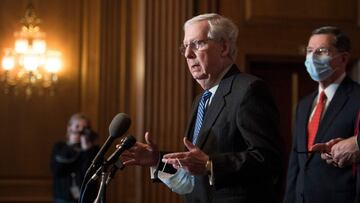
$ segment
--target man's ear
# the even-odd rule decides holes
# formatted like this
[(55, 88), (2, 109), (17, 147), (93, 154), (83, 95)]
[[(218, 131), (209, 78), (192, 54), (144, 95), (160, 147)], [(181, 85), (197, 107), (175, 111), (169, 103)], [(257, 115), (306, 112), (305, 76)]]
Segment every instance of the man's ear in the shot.
[(343, 55), (341, 57), (342, 64), (343, 63), (348, 64), (350, 58), (350, 54), (347, 52), (343, 53)]
[(221, 56), (225, 56), (224, 57), (229, 55), (230, 51), (230, 44), (228, 42), (224, 41), (222, 41), (221, 46)]

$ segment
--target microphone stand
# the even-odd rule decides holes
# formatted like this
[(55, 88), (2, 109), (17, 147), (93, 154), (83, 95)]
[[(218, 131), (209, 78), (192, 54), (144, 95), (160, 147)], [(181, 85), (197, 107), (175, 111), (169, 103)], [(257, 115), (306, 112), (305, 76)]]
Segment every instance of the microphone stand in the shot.
[(115, 175), (115, 174), (118, 169), (122, 169), (121, 170), (125, 167), (120, 159), (116, 163), (112, 164), (110, 169), (108, 172), (108, 165), (104, 165), (100, 168), (98, 170), (94, 175), (95, 176), (99, 171), (99, 170), (103, 171), (101, 173), (101, 181), (98, 193), (96, 198), (94, 201), (94, 203), (105, 203), (106, 195), (106, 187), (110, 182)]
[[(102, 160), (102, 164), (95, 172), (92, 177), (90, 177), (91, 173), (95, 169), (94, 167), (98, 165), (98, 161), (93, 163), (88, 169), (87, 171), (81, 187), (79, 203), (83, 203), (83, 198), (85, 195), (88, 184), (97, 179), (101, 172), (101, 181), (98, 193), (94, 203), (105, 203), (106, 186), (111, 180), (115, 175), (117, 169), (123, 169), (124, 167), (123, 163), (119, 159), (120, 154), (127, 149), (131, 148), (135, 144), (136, 140), (133, 136), (130, 135), (122, 139), (121, 146), (106, 160)], [(109, 166), (111, 167), (109, 172)]]
[(122, 170), (125, 166), (123, 164), (121, 160), (118, 160), (118, 161), (114, 163), (110, 169), (110, 171), (107, 177), (106, 184), (107, 185), (109, 184), (112, 179), (115, 175), (115, 174), (118, 169)]
[(92, 164), (92, 166), (91, 164), (87, 170), (81, 185), (80, 192), (80, 198), (78, 202), (79, 203), (83, 203), (83, 197), (84, 197), (86, 193), (87, 187), (91, 182), (95, 180), (96, 179), (93, 179), (91, 175), (92, 175), (94, 170), (96, 167), (96, 165)]
[(106, 180), (109, 174), (108, 173), (103, 171), (101, 175), (101, 181), (97, 196), (95, 200), (94, 199), (94, 203), (105, 203), (106, 195)]
[[(104, 192), (100, 190), (104, 190), (106, 189), (101, 187), (105, 187), (103, 185), (103, 179), (105, 174), (106, 176), (108, 172), (107, 171), (109, 165), (108, 165), (107, 161), (103, 161), (103, 165), (102, 165), (95, 171), (91, 177), (91, 172), (95, 170), (94, 165), (93, 165), (89, 167), (82, 184), (80, 192), (80, 198), (78, 202), (81, 203), (85, 202), (84, 201), (84, 197), (86, 194), (88, 185), (92, 182), (97, 180), (98, 177), (101, 173), (101, 183), (100, 183), (98, 196), (94, 201), (94, 202), (98, 202), (101, 200), (99, 199), (98, 198), (101, 191), (102, 193)], [(100, 201), (103, 203), (106, 201)]]

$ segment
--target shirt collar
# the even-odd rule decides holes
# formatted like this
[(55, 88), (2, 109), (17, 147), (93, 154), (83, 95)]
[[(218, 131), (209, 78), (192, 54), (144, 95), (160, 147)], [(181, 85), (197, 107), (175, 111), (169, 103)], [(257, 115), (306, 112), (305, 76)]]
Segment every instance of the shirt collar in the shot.
[(212, 93), (208, 103), (210, 104), (212, 100), (212, 99), (216, 92), (219, 86), (219, 84), (222, 79), (229, 70), (233, 65), (234, 64), (230, 64), (221, 74), (218, 80), (215, 84), (214, 86), (207, 90), (210, 91)]
[(327, 100), (327, 101), (331, 101), (334, 96), (336, 91), (341, 83), (344, 79), (346, 75), (346, 73), (343, 73), (340, 77), (324, 89), (321, 88), (319, 84), (318, 92), (319, 91), (318, 95), (319, 94), (320, 94), (323, 90), (326, 96)]

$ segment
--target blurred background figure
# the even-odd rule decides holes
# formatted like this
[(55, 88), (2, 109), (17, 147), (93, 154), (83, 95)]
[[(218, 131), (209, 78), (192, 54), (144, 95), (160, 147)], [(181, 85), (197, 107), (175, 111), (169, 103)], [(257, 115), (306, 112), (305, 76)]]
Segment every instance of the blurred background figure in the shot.
[[(97, 135), (91, 128), (89, 119), (84, 115), (80, 113), (72, 114), (67, 126), (66, 141), (62, 141), (58, 142), (54, 145), (51, 157), (51, 170), (53, 174), (53, 193), (54, 203), (73, 203), (78, 201), (80, 193), (80, 189), (82, 181), (87, 169), (91, 163), (92, 160), (96, 155), (99, 149), (95, 142)], [(92, 202), (96, 195), (97, 186), (95, 182), (93, 185), (89, 185), (88, 192), (89, 196), (85, 197), (85, 202)]]

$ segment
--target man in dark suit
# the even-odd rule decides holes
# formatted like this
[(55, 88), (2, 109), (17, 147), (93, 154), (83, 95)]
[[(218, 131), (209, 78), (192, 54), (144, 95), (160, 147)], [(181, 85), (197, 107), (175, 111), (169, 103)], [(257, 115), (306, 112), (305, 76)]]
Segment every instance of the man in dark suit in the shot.
[[(261, 79), (240, 72), (234, 62), (236, 54), (236, 43), (238, 32), (236, 25), (228, 19), (216, 14), (204, 14), (193, 18), (187, 21), (184, 26), (185, 36), (180, 50), (186, 59), (189, 70), (193, 77), (200, 85), (204, 89), (204, 93), (198, 96), (193, 103), (193, 108), (183, 142), (188, 151), (168, 154), (159, 153), (156, 145), (152, 140), (149, 133), (145, 134), (146, 143), (137, 143), (123, 157), (129, 159), (123, 163), (129, 165), (138, 165), (155, 167), (159, 170), (154, 173), (155, 177), (163, 167), (161, 160), (176, 169), (183, 169), (186, 175), (195, 180), (189, 183), (190, 190), (177, 192), (185, 195), (186, 202), (200, 202), (204, 203), (213, 202), (275, 202), (276, 196), (276, 187), (279, 183), (280, 172), (282, 164), (279, 142), (278, 119), (278, 112), (268, 88)], [(180, 184), (187, 184), (182, 179)]]
[[(354, 134), (354, 127), (360, 105), (360, 86), (349, 78), (346, 74), (346, 68), (349, 58), (349, 53), (351, 48), (349, 38), (336, 27), (325, 26), (317, 29), (312, 32), (308, 44), (305, 65), (311, 78), (319, 84), (318, 90), (309, 95), (300, 101), (297, 108), (292, 151), (290, 158), (288, 169), (285, 202), (292, 203), (303, 203), (324, 202), (328, 203), (349, 202), (356, 202), (357, 191), (356, 178), (357, 176), (356, 171), (351, 165), (346, 167), (340, 168), (326, 163), (317, 152), (319, 144), (313, 146), (314, 143), (325, 143), (331, 140), (334, 140), (352, 137)], [(327, 154), (331, 157), (331, 152)]]

